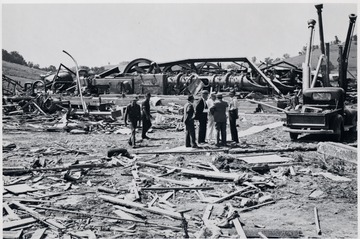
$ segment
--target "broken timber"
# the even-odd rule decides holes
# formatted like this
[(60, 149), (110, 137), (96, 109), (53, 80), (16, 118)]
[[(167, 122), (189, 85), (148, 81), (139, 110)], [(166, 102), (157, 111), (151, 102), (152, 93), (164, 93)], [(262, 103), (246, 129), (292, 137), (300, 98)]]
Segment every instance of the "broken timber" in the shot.
[(236, 191), (221, 198), (214, 201), (213, 203), (220, 203), (239, 194), (251, 188), (251, 186), (248, 186), (246, 187)]
[(3, 222), (2, 225), (3, 230), (7, 230), (21, 226), (27, 225), (33, 223), (37, 221), (33, 218), (25, 218), (23, 219), (17, 220), (15, 221)]
[(229, 154), (235, 154), (252, 153), (256, 153), (275, 152), (285, 152), (304, 151), (317, 151), (317, 146), (295, 146), (297, 147), (279, 148), (270, 148), (252, 149), (231, 149), (229, 150)]
[(233, 222), (237, 232), (239, 234), (240, 238), (241, 239), (247, 239), (247, 237), (241, 225), (241, 223), (239, 219), (237, 218), (236, 218), (231, 222)]
[(320, 222), (318, 214), (318, 211), (316, 207), (314, 207), (314, 211), (315, 221), (317, 234), (320, 235), (322, 234), (320, 226)]
[(140, 191), (147, 191), (151, 190), (156, 191), (169, 191), (176, 190), (176, 191), (180, 190), (184, 191), (193, 190), (212, 190), (215, 188), (213, 187), (146, 187), (142, 187), (141, 186)]
[(146, 207), (146, 205), (129, 201), (124, 200), (109, 196), (105, 195), (101, 195), (98, 197), (104, 200), (104, 201), (123, 206), (131, 207), (147, 211), (157, 214), (159, 214), (171, 217), (177, 219), (181, 220), (182, 218), (180, 214), (181, 213), (170, 211), (155, 207)]

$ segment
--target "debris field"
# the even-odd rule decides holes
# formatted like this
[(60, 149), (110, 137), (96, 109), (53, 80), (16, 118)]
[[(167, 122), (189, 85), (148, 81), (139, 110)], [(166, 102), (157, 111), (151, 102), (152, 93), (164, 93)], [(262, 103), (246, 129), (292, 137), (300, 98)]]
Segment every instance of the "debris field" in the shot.
[(349, 134), (343, 144), (328, 142), (325, 136), (305, 135), (297, 141), (290, 141), (288, 134), (282, 130), (284, 114), (275, 110), (254, 113), (240, 109), (238, 124), (240, 144), (229, 143), (229, 147), (216, 147), (211, 144), (201, 144), (198, 149), (184, 147), (184, 133), (181, 122), (181, 114), (173, 113), (181, 108), (176, 103), (152, 108), (155, 118), (147, 140), (141, 140), (139, 127), (137, 134), (137, 147), (131, 148), (127, 143), (130, 129), (124, 126), (123, 118), (95, 117), (68, 117), (65, 110), (52, 115), (45, 115), (36, 111), (26, 114), (19, 113), (3, 116), (3, 238), (224, 238), (301, 238), (332, 237), (357, 238), (357, 137)]

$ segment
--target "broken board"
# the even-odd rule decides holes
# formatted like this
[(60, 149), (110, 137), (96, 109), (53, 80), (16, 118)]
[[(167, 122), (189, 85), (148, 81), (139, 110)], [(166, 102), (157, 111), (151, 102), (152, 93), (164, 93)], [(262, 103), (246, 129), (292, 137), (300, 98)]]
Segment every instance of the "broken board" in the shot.
[(37, 191), (37, 189), (35, 189), (26, 184), (16, 184), (18, 185), (5, 186), (4, 189), (14, 194), (20, 194), (30, 192)]
[(277, 155), (273, 154), (274, 155), (270, 155), (252, 156), (248, 156), (239, 158), (239, 159), (244, 161), (249, 164), (269, 163), (285, 163), (290, 161), (293, 159), (286, 157), (281, 157)]

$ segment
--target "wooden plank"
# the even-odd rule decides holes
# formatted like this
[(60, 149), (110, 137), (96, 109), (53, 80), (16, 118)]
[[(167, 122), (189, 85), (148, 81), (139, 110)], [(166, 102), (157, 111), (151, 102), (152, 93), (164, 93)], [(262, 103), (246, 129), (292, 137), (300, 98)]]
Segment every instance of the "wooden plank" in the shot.
[(15, 201), (11, 202), (19, 208), (25, 211), (31, 215), (33, 217), (50, 226), (52, 226), (56, 228), (61, 230), (66, 229), (66, 227), (52, 219), (48, 219), (44, 216), (43, 216), (32, 209), (24, 205), (19, 202)]
[(119, 192), (120, 191), (116, 190), (102, 186), (99, 186), (98, 189), (99, 192), (104, 192), (114, 194), (118, 194)]
[(318, 211), (316, 207), (314, 207), (314, 214), (315, 218), (316, 230), (318, 235), (321, 235), (322, 233), (320, 225), (320, 219), (319, 221)]
[(42, 228), (44, 229), (38, 229), (33, 233), (31, 238), (29, 239), (42, 239), (44, 236), (46, 229), (47, 228)]
[(216, 172), (220, 172), (218, 168), (213, 164), (209, 162), (210, 163), (208, 163), (211, 168)]
[(18, 220), (15, 221), (3, 222), (2, 226), (3, 230), (7, 230), (21, 226), (30, 224), (35, 222), (37, 221), (33, 218), (27, 218)]
[(159, 198), (157, 194), (155, 194), (155, 196), (148, 204), (147, 203), (148, 207), (152, 207), (154, 204)]
[(301, 231), (297, 230), (288, 230), (270, 229), (266, 229), (263, 228), (259, 229), (244, 229), (246, 236), (250, 238), (259, 238), (259, 232), (261, 232), (269, 238), (298, 238), (303, 237), (303, 233)]
[(232, 220), (233, 223), (239, 236), (240, 236), (240, 239), (247, 239), (247, 237), (241, 225), (241, 223), (239, 219), (237, 218), (236, 218)]
[(214, 201), (213, 203), (220, 203), (237, 195), (240, 194), (245, 191), (251, 188), (251, 186), (248, 186), (246, 187), (236, 191), (221, 198)]
[(26, 184), (16, 184), (18, 185), (5, 186), (4, 189), (14, 194), (20, 194), (30, 192), (37, 191), (37, 189), (35, 189)]
[(121, 210), (134, 215), (142, 218), (146, 218), (146, 215), (142, 212), (132, 209), (127, 208), (122, 206), (116, 205), (114, 205), (114, 207)]
[(8, 218), (13, 221), (14, 220), (20, 220), (21, 218), (11, 209), (7, 203), (8, 202), (4, 202), (3, 204), (3, 208), (5, 209), (8, 214)]
[(219, 172), (207, 171), (193, 170), (185, 169), (181, 169), (181, 174), (186, 175), (202, 177), (215, 179), (226, 180), (231, 180), (233, 181), (237, 179), (241, 176), (237, 173), (227, 173)]
[(156, 180), (170, 183), (184, 186), (190, 186), (194, 183), (193, 182), (187, 181), (182, 181), (170, 179), (159, 177), (149, 174), (141, 172), (139, 172), (139, 174), (149, 177), (156, 179)]
[(213, 209), (213, 205), (211, 204), (209, 204), (205, 209), (202, 219), (204, 222), (208, 220), (209, 220), (211, 213)]
[(292, 160), (291, 158), (283, 157), (281, 157), (275, 154), (273, 154), (271, 155), (253, 156), (244, 157), (238, 158), (243, 161), (244, 161), (249, 164), (270, 163), (284, 163), (288, 162)]
[(157, 214), (168, 216), (177, 219), (182, 219), (182, 218), (180, 214), (181, 213), (173, 212), (165, 210), (155, 207), (150, 207), (148, 208), (144, 205), (139, 203), (133, 202), (128, 201), (105, 195), (99, 195), (99, 198), (103, 199), (105, 201), (116, 204), (128, 207), (131, 207), (154, 213)]
[(23, 229), (15, 231), (4, 231), (3, 229), (2, 234), (2, 238), (5, 239), (18, 239), (22, 238)]
[(114, 213), (118, 216), (123, 219), (132, 220), (139, 220), (137, 219), (131, 215), (119, 209), (118, 210), (114, 210), (113, 213)]
[(141, 186), (140, 191), (170, 191), (174, 190), (178, 191), (180, 190), (184, 191), (199, 190), (212, 190), (215, 188), (213, 187), (142, 187)]

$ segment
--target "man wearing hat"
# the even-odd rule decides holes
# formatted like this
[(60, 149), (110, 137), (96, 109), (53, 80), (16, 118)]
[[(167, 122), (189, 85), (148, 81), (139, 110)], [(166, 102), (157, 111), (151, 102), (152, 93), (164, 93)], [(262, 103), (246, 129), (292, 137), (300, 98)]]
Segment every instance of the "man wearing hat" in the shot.
[(235, 95), (235, 90), (231, 90), (233, 91), (230, 91), (229, 95), (231, 98), (230, 102), (229, 103), (229, 120), (231, 135), (232, 139), (235, 143), (239, 143), (238, 134), (236, 125), (236, 121), (238, 118), (238, 103), (237, 99)]
[[(217, 99), (214, 104), (214, 106), (210, 108), (210, 113), (213, 114), (215, 123), (215, 127), (217, 132), (217, 141), (216, 145), (217, 147), (222, 146), (227, 146), (226, 141), (226, 120), (227, 122), (226, 111), (228, 106), (228, 102), (223, 101), (223, 97), (221, 93), (216, 94)], [(221, 144), (220, 141), (220, 136), (221, 138)]]
[(125, 120), (125, 126), (127, 126), (127, 121), (129, 118), (131, 130), (131, 135), (128, 141), (129, 145), (130, 145), (133, 147), (135, 147), (135, 143), (136, 141), (135, 137), (136, 129), (138, 122), (141, 118), (141, 111), (140, 107), (137, 103), (138, 99), (137, 95), (132, 101), (126, 108), (125, 117), (124, 122)]
[(152, 124), (151, 122), (151, 118), (152, 118), (150, 114), (150, 102), (151, 94), (149, 93), (146, 94), (146, 98), (145, 100), (142, 104), (142, 139), (150, 139), (146, 134), (147, 132), (150, 128)]
[(185, 127), (185, 145), (186, 147), (190, 147), (197, 148), (198, 147), (196, 143), (195, 133), (194, 118), (194, 105), (193, 107), (194, 97), (191, 95), (189, 95), (188, 98), (188, 102), (185, 104), (184, 109), (184, 115), (183, 120)]
[(206, 134), (208, 110), (209, 110), (206, 101), (207, 101), (209, 92), (207, 90), (203, 90), (201, 93), (202, 97), (201, 98), (197, 103), (196, 107), (195, 108), (195, 119), (199, 121), (199, 125), (198, 140), (199, 143), (205, 143)]

